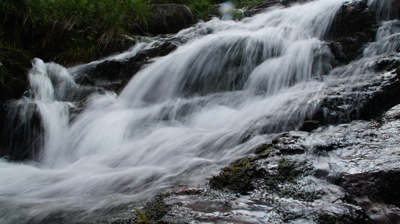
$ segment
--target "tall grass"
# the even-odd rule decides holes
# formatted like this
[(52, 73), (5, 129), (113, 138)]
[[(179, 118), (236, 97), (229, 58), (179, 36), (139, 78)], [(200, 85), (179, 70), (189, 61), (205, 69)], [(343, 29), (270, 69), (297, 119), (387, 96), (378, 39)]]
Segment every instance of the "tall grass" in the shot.
[[(80, 52), (87, 46), (93, 50), (95, 45), (101, 52), (114, 38), (124, 33), (129, 33), (130, 26), (136, 24), (145, 29), (149, 24), (151, 20), (151, 15), (149, 7), (144, 2), (144, 0), (0, 0), (0, 18), (5, 26), (0, 26), (0, 39), (2, 45), (13, 46), (20, 49), (26, 49), (34, 54), (53, 42), (54, 39), (66, 39), (62, 49), (68, 48), (70, 55), (75, 48)], [(31, 39), (36, 41), (29, 44), (24, 44)], [(89, 60), (93, 57), (85, 57)]]
[[(100, 55), (114, 39), (122, 34), (132, 34), (132, 27), (139, 27), (145, 31), (149, 25), (152, 17), (149, 5), (157, 3), (174, 3), (187, 5), (191, 10), (197, 19), (207, 21), (212, 17), (218, 15), (218, 5), (224, 0), (0, 0), (0, 47), (5, 47), (28, 51), (32, 55), (48, 60), (55, 60), (60, 63), (66, 64), (80, 60), (86, 62), (92, 60)], [(233, 0), (237, 8), (251, 8), (264, 0)]]
[[(210, 19), (215, 16), (218, 16), (218, 4), (225, 2), (225, 0), (145, 0), (145, 3), (150, 4), (160, 3), (169, 4), (174, 3), (179, 4), (183, 4), (189, 7), (194, 15), (196, 19), (200, 19), (206, 21)], [(267, 0), (230, 0), (235, 4), (236, 8), (241, 9), (249, 9)]]

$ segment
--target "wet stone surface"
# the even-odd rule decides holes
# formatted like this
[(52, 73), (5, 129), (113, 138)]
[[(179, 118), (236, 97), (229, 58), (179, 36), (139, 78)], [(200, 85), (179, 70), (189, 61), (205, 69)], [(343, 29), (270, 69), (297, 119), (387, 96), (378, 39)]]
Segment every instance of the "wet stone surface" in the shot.
[[(168, 192), (161, 203), (170, 207), (157, 222), (162, 223), (202, 223), (206, 222), (223, 223), (378, 223), (398, 223), (400, 215), (398, 187), (400, 183), (400, 136), (400, 104), (387, 112), (380, 118), (371, 122), (357, 121), (347, 124), (320, 127), (310, 133), (294, 131), (283, 134), (255, 149), (258, 154), (239, 159), (210, 179), (210, 185), (201, 185), (197, 187), (184, 187)], [(238, 173), (246, 179), (246, 184), (238, 188), (233, 187), (234, 182), (227, 180)]]

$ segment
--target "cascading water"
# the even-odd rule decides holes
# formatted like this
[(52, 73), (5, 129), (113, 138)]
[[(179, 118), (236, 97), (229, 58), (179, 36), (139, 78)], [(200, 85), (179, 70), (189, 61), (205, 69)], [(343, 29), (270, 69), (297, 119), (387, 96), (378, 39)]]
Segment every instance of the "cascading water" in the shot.
[(44, 136), (40, 155), (36, 162), (12, 163), (2, 159), (0, 165), (0, 223), (20, 223), (40, 221), (51, 215), (64, 214), (71, 223), (104, 213), (121, 204), (140, 201), (146, 199), (163, 189), (182, 183), (203, 183), (210, 174), (236, 158), (252, 152), (256, 146), (280, 132), (297, 128), (308, 115), (314, 113), (326, 82), (322, 77), (330, 72), (332, 55), (322, 39), (336, 13), (345, 0), (321, 0), (285, 8), (277, 8), (240, 22), (213, 20), (203, 25), (213, 30), (212, 34), (204, 36), (198, 35), (169, 55), (158, 59), (137, 74), (125, 88), (119, 97), (112, 93), (107, 93), (90, 97), (86, 107), (70, 124), (68, 108), (73, 106), (69, 101), (79, 101), (88, 96), (92, 91), (78, 86), (73, 79), (77, 70), (85, 68), (77, 67), (67, 70), (58, 65), (35, 59), (30, 74), (31, 96), (23, 99), (37, 106), (36, 111), (40, 114)]
[(381, 20), (386, 20), (393, 19), (394, 16), (398, 13), (395, 6), (396, 2), (396, 0), (368, 0), (368, 4), (372, 10), (376, 12), (376, 16)]

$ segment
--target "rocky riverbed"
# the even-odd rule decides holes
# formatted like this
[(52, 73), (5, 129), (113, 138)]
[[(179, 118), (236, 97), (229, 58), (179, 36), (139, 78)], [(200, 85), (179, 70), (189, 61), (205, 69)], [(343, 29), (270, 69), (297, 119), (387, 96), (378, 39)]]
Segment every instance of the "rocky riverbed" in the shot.
[(30, 87), (22, 99), (8, 103), (8, 127), (5, 137), (11, 142), (0, 150), (0, 169), (6, 174), (0, 177), (4, 184), (0, 184), (0, 221), (7, 223), (210, 223), (400, 223), (400, 146), (400, 59), (398, 34), (400, 25), (393, 0), (391, 15), (385, 18), (379, 11), (383, 6), (374, 1), (320, 1), (267, 1), (250, 11), (242, 21), (223, 21), (216, 18), (206, 23), (202, 22), (174, 34), (142, 39), (127, 52), (83, 65), (67, 68), (35, 59), (29, 73)]

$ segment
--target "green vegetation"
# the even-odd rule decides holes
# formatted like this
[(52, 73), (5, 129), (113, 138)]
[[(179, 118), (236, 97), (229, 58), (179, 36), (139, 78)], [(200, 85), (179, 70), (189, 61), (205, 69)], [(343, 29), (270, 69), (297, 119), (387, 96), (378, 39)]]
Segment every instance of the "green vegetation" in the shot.
[[(128, 45), (132, 44), (132, 41), (128, 41), (122, 35), (143, 35), (151, 25), (153, 17), (150, 4), (161, 3), (174, 3), (187, 5), (193, 13), (196, 19), (208, 20), (212, 17), (218, 15), (218, 4), (222, 3), (222, 0), (0, 0), (0, 85), (3, 95), (2, 102), (8, 99), (21, 96), (27, 84), (26, 72), (31, 66), (30, 60), (34, 57), (38, 57), (45, 61), (53, 61), (65, 65), (80, 62), (88, 62), (111, 53), (123, 50)], [(238, 0), (233, 2), (239, 8), (256, 6), (262, 0)], [(238, 11), (234, 11), (234, 18), (240, 18), (244, 15)]]
[(137, 209), (133, 209), (138, 213), (138, 217), (137, 218), (139, 219), (138, 223), (146, 224), (150, 222), (149, 221), (146, 215), (146, 214), (141, 211)]
[[(145, 2), (148, 4), (154, 4), (158, 3), (169, 4), (175, 3), (176, 4), (182, 4), (188, 6), (194, 15), (196, 20), (200, 19), (206, 21), (210, 19), (215, 16), (219, 16), (218, 8), (218, 4), (223, 3), (225, 0), (146, 0)], [(237, 9), (249, 9), (267, 0), (236, 0), (232, 1)], [(240, 19), (244, 17), (243, 13), (236, 9), (233, 13), (233, 19)]]
[[(135, 35), (147, 30), (152, 21), (152, 15), (149, 5), (157, 3), (174, 3), (187, 5), (191, 10), (197, 19), (208, 20), (212, 17), (218, 15), (218, 4), (222, 3), (222, 0), (100, 0), (0, 0), (0, 18), (2, 22), (0, 28), (0, 47), (4, 47), (26, 51), (33, 56), (39, 57), (46, 61), (55, 61), (62, 64), (67, 64), (80, 61), (87, 62), (101, 56), (109, 45), (117, 41), (121, 34)], [(262, 0), (238, 0), (234, 2), (238, 8), (250, 8), (262, 2)], [(234, 11), (234, 18), (240, 18), (244, 16), (240, 11)]]
[(88, 61), (92, 60), (102, 52), (115, 38), (124, 33), (130, 33), (130, 27), (136, 24), (144, 28), (148, 26), (151, 20), (150, 10), (143, 1), (121, 0), (1, 0), (0, 3), (1, 12), (0, 16), (3, 22), (0, 31), (0, 46), (24, 50), (45, 60), (53, 60), (55, 55), (59, 55), (55, 59), (64, 64), (76, 61)]
[(215, 189), (231, 191), (239, 193), (244, 193), (245, 191), (252, 190), (252, 186), (250, 182), (251, 180), (251, 176), (248, 171), (255, 169), (250, 162), (243, 159), (239, 159), (234, 163), (230, 166), (223, 168), (221, 172), (217, 175), (212, 177), (209, 182), (210, 186)]
[(143, 207), (143, 211), (140, 211), (136, 209), (135, 210), (139, 215), (140, 221), (143, 221), (140, 223), (148, 223), (148, 222), (152, 223), (156, 223), (159, 221), (171, 210), (172, 206), (168, 204), (164, 201), (165, 197), (169, 195), (167, 194), (158, 194), (146, 203)]

